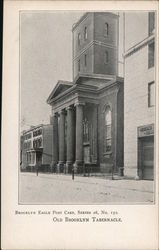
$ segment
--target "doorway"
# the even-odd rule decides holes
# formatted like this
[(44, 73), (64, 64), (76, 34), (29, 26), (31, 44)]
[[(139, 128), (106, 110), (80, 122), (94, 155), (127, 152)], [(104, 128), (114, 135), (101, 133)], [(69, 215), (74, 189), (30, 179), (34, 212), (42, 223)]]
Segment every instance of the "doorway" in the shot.
[(141, 170), (142, 179), (149, 180), (153, 180), (154, 178), (154, 138), (153, 136), (150, 136), (140, 139), (139, 158), (140, 156), (140, 165), (139, 167)]
[(36, 164), (37, 164), (41, 166), (42, 164), (42, 152), (36, 152)]

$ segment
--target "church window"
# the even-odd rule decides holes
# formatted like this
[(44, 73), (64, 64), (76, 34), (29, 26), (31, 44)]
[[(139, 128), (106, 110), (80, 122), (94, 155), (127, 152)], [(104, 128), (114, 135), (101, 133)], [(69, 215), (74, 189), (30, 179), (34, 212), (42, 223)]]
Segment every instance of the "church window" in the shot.
[(78, 71), (80, 71), (80, 60), (78, 60)]
[(109, 27), (108, 23), (105, 23), (104, 36), (108, 36), (109, 32)]
[(105, 152), (107, 152), (111, 151), (112, 138), (111, 137), (112, 123), (111, 118), (112, 120), (111, 115), (111, 111), (109, 106), (108, 105), (105, 111)]
[(87, 27), (85, 27), (84, 30), (84, 39), (87, 40)]
[(85, 117), (85, 119), (83, 123), (84, 128), (83, 126), (84, 133), (84, 142), (88, 142), (89, 140), (89, 126), (88, 121)]
[(84, 58), (85, 68), (87, 65), (87, 55), (85, 54)]
[(81, 43), (81, 35), (82, 34), (78, 33), (78, 43), (79, 47)]

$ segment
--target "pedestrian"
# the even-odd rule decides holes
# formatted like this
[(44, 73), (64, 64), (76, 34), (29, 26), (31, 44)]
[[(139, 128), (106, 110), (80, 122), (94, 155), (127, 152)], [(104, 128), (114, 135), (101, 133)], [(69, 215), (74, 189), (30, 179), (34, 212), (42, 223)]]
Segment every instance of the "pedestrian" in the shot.
[(36, 166), (36, 175), (38, 176), (39, 167), (37, 163)]
[(72, 169), (72, 180), (74, 180), (74, 166)]

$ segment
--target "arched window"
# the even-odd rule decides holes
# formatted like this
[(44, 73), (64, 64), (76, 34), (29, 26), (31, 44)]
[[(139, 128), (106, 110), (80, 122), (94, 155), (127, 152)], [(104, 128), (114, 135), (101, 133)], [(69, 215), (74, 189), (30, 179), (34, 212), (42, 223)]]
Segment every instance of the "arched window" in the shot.
[(78, 70), (80, 73), (80, 60), (78, 60)]
[(112, 124), (112, 119), (111, 115), (112, 117), (110, 106), (107, 106), (105, 112), (105, 152), (107, 152), (111, 151), (112, 140), (111, 136)]
[(104, 57), (104, 61), (107, 65), (109, 59), (108, 52), (109, 51), (105, 51)]
[(78, 33), (78, 45), (82, 44), (81, 43), (81, 35), (82, 34)]
[(83, 126), (84, 132), (83, 130), (84, 138), (84, 142), (88, 142), (89, 140), (89, 127), (88, 120), (85, 118), (83, 122)]
[(108, 23), (105, 23), (104, 36), (108, 36), (109, 32), (109, 27)]
[(84, 30), (84, 39), (87, 40), (87, 27), (85, 27)]
[(86, 68), (87, 65), (87, 55), (85, 53), (84, 58), (84, 62)]

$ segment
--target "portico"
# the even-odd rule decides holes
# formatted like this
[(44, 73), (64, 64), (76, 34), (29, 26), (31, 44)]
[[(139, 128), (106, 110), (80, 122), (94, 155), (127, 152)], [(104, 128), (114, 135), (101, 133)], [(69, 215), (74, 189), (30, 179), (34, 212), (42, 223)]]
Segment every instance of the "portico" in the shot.
[[(87, 142), (89, 149), (87, 155), (87, 157), (84, 148), (85, 143), (84, 138), (84, 117), (86, 121), (85, 113), (90, 105), (93, 112), (97, 112), (98, 100), (94, 98), (90, 100), (79, 93), (78, 86), (76, 86), (76, 92), (74, 86), (68, 86), (69, 92), (67, 96), (67, 103), (65, 100), (67, 95), (60, 95), (60, 101), (58, 97), (53, 98), (49, 98), (49, 102), (53, 101), (51, 122), (53, 127), (53, 138), (52, 161), (52, 172), (53, 170), (59, 173), (63, 172), (66, 173), (71, 173), (73, 166), (76, 173), (84, 172), (84, 158), (89, 158), (90, 163), (97, 163), (97, 140), (94, 140), (95, 133), (91, 136), (96, 145), (93, 145), (93, 149), (89, 147), (91, 147), (90, 142)], [(52, 96), (56, 96), (59, 88), (62, 90), (61, 84), (65, 84), (62, 82), (58, 82), (58, 83)], [(94, 158), (90, 156), (91, 151), (95, 153)], [(93, 124), (91, 126), (93, 129)], [(89, 128), (86, 129), (90, 130)]]

